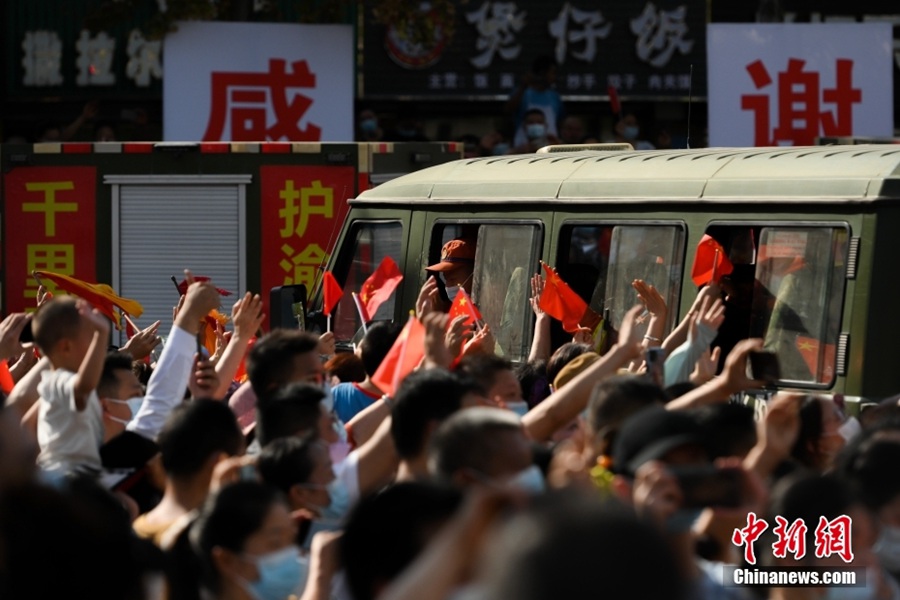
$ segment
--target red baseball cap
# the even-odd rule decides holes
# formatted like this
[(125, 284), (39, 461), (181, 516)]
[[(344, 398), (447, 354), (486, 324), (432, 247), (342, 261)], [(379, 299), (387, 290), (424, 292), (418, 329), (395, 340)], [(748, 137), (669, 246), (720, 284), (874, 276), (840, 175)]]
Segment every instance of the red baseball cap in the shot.
[(426, 267), (427, 270), (436, 271), (450, 271), (465, 265), (474, 265), (475, 255), (475, 243), (469, 240), (455, 239), (446, 243), (441, 250), (441, 262), (430, 266)]

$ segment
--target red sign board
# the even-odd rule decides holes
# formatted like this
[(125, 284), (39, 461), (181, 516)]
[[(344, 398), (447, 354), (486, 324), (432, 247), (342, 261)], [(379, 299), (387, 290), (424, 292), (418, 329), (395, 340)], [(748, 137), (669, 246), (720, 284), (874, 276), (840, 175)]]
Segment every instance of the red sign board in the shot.
[(35, 309), (37, 283), (30, 274), (34, 270), (44, 270), (73, 276), (91, 283), (96, 282), (96, 167), (21, 167), (13, 170), (4, 177), (5, 185), (4, 240), (5, 273), (4, 288), (5, 293), (4, 314)]
[(347, 200), (355, 194), (356, 172), (353, 167), (296, 166), (262, 166), (261, 171), (261, 295), (264, 301), (266, 314), (270, 314), (268, 303), (268, 293), (271, 288), (284, 285), (305, 284), (311, 294), (319, 282), (349, 208)]

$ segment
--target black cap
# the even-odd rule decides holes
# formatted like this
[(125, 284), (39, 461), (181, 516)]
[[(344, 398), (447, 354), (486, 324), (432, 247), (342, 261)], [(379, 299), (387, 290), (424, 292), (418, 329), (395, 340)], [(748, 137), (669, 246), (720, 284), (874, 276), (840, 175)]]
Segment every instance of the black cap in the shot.
[(614, 471), (620, 474), (632, 476), (640, 466), (649, 461), (659, 459), (672, 450), (681, 446), (692, 444), (704, 445), (704, 437), (700, 423), (693, 415), (684, 411), (670, 410), (657, 406), (653, 406), (634, 414), (625, 421), (617, 436), (613, 454)]

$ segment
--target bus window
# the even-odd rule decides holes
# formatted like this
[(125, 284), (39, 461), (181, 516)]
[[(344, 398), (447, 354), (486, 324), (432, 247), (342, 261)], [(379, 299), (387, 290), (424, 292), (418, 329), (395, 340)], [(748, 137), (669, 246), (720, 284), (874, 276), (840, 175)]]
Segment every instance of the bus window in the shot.
[(530, 349), (533, 323), (533, 314), (530, 307), (530, 278), (537, 270), (541, 240), (541, 229), (535, 224), (462, 224), (446, 223), (436, 226), (432, 239), (429, 265), (437, 262), (440, 248), (448, 241), (455, 239), (475, 240), (476, 253), (472, 283), (472, 299), (479, 310), (485, 323), (489, 325), (497, 344), (496, 351), (512, 361), (526, 361)]
[[(347, 273), (343, 280), (343, 295), (334, 313), (332, 325), (337, 341), (347, 341), (354, 338), (362, 326), (351, 292), (360, 290), (364, 281), (373, 273), (385, 256), (389, 256), (402, 266), (402, 239), (402, 225), (398, 222), (355, 222), (348, 237), (353, 240), (352, 255), (341, 257), (337, 264), (335, 275), (340, 282), (342, 273)], [(393, 320), (396, 293), (380, 306), (375, 315), (370, 315), (373, 320)]]
[(844, 228), (794, 228), (780, 227), (762, 227), (760, 234), (750, 335), (764, 339), (766, 349), (778, 353), (783, 381), (811, 385), (830, 385), (834, 379), (837, 341), (840, 325), (848, 234)]

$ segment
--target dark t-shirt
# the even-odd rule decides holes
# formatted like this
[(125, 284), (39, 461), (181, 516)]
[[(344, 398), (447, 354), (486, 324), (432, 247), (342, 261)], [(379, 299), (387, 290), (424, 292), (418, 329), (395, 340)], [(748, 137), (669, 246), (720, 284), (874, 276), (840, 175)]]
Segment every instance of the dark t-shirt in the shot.
[(104, 469), (111, 471), (129, 471), (128, 475), (113, 487), (113, 491), (119, 491), (128, 495), (136, 501), (142, 513), (150, 511), (159, 501), (163, 493), (151, 483), (147, 463), (158, 454), (159, 448), (156, 443), (136, 433), (129, 431), (125, 431), (101, 446), (100, 451), (101, 461)]

